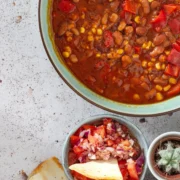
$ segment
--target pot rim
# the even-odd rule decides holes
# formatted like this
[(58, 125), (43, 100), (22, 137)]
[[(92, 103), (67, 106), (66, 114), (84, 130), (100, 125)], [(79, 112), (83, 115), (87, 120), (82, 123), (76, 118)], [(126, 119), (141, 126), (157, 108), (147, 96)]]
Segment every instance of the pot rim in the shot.
[(180, 110), (180, 107), (178, 99), (180, 99), (180, 96), (177, 96), (159, 103), (141, 105), (127, 104), (122, 103), (110, 100), (95, 93), (88, 88), (83, 85), (79, 80), (71, 74), (66, 66), (59, 62), (59, 61), (54, 48), (52, 44), (51, 39), (49, 36), (49, 27), (48, 18), (46, 17), (48, 13), (43, 9), (46, 9), (45, 4), (50, 2), (47, 0), (39, 0), (38, 14), (38, 18), (40, 34), (43, 44), (45, 50), (50, 61), (55, 69), (59, 75), (68, 86), (76, 93), (84, 99), (94, 105), (105, 110), (122, 115), (130, 116), (143, 117), (165, 115), (165, 114), (174, 112)]
[[(151, 144), (150, 144), (147, 155), (147, 162), (149, 170), (150, 170), (154, 177), (158, 179), (159, 180), (166, 180), (163, 178), (158, 173), (158, 171), (154, 170), (157, 168), (153, 167), (152, 159), (151, 155), (154, 154), (154, 147), (156, 147), (159, 142), (160, 144), (161, 139), (162, 141), (166, 141), (166, 138), (171, 137), (172, 137), (173, 140), (176, 136), (179, 140), (180, 136), (180, 132), (174, 131), (169, 131), (171, 132), (167, 132), (162, 134), (155, 138)], [(178, 177), (179, 179), (179, 175), (177, 175), (173, 176), (173, 177), (177, 178)], [(171, 176), (167, 176), (165, 177), (170, 178)], [(174, 180), (172, 178), (170, 179)]]

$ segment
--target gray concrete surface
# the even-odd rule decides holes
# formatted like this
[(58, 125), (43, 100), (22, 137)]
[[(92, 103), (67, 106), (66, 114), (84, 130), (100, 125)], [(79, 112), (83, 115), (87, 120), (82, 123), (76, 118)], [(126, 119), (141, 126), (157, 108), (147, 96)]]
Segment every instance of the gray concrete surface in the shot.
[[(107, 112), (96, 107), (90, 104), (74, 93), (62, 80), (53, 68), (44, 50), (39, 33), (38, 22), (38, 0), (0, 0), (0, 81), (0, 169), (0, 180), (21, 180), (22, 178), (19, 173), (22, 169), (28, 173), (40, 162), (48, 157), (55, 156), (61, 158), (61, 150), (63, 142), (70, 129), (82, 119), (90, 116)], [(176, 112), (171, 116), (167, 115), (158, 117), (146, 118), (145, 122), (140, 123), (140, 118), (130, 118), (128, 119), (138, 126), (146, 137), (149, 144), (158, 134), (173, 130), (180, 131), (180, 112)], [(145, 180), (155, 180), (148, 172)]]

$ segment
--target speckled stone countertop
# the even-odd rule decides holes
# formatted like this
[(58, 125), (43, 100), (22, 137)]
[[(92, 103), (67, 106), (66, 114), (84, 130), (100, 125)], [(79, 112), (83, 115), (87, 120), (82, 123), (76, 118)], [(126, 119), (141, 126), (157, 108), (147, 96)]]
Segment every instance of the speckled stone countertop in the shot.
[[(39, 163), (43, 160), (49, 157), (54, 156), (61, 158), (61, 149), (65, 138), (70, 129), (82, 119), (96, 114), (109, 113), (90, 104), (74, 93), (62, 80), (58, 75), (50, 63), (43, 47), (39, 32), (38, 23), (38, 0), (0, 0), (0, 90), (0, 180), (21, 180), (22, 178), (18, 171), (23, 170), (28, 173)], [(164, 132), (173, 130), (180, 131), (180, 111), (169, 115), (144, 119), (138, 118), (128, 118), (141, 129), (149, 143), (158, 135)], [(155, 180), (148, 172), (145, 180)]]

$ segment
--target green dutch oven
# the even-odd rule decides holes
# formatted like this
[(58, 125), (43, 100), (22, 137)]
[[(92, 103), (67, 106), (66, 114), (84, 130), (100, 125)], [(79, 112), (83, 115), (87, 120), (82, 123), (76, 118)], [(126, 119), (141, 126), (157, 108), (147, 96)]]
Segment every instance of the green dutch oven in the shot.
[(97, 94), (88, 88), (79, 81), (68, 68), (64, 62), (55, 45), (53, 38), (53, 33), (51, 25), (51, 9), (53, 0), (40, 0), (39, 3), (39, 21), (40, 31), (43, 43), (46, 51), (54, 67), (64, 81), (79, 95), (85, 99), (89, 102), (97, 106), (106, 110), (120, 114), (132, 116), (147, 116), (160, 115), (174, 111), (179, 109), (180, 107), (180, 96), (177, 96), (165, 101), (157, 103), (144, 105), (125, 104), (123, 103), (113, 101)]

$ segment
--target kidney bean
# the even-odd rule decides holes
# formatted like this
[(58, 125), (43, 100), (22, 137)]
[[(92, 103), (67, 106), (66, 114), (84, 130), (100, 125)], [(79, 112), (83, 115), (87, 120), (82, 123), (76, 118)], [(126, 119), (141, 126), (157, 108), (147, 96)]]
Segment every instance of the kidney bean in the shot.
[(125, 55), (124, 56), (123, 55), (121, 59), (122, 63), (122, 67), (125, 68), (132, 63), (132, 59), (129, 57), (131, 56)]
[(77, 28), (72, 28), (72, 30), (70, 31), (72, 31), (74, 35), (79, 36), (79, 32)]
[(150, 90), (149, 92), (145, 93), (145, 95), (146, 99), (150, 100), (150, 99), (154, 98), (156, 94), (156, 90), (154, 89)]
[(157, 46), (164, 42), (166, 40), (166, 36), (163, 34), (162, 34), (155, 36), (155, 37), (153, 41), (154, 45)]
[(117, 11), (120, 4), (120, 1), (118, 0), (113, 0), (110, 4), (111, 9), (114, 13), (115, 12)]
[(145, 27), (137, 27), (136, 30), (136, 34), (140, 36), (142, 36), (146, 35), (147, 31), (147, 28)]
[(171, 42), (172, 43), (173, 43), (177, 40), (176, 39), (171, 32), (165, 32), (166, 35)]
[(153, 57), (155, 57), (161, 54), (162, 52), (163, 54), (164, 48), (163, 46), (158, 46), (154, 48), (152, 52), (150, 52), (150, 56)]
[(145, 82), (144, 81), (141, 85), (142, 88), (149, 91), (150, 90), (150, 86)]
[(113, 13), (109, 18), (110, 21), (114, 23), (118, 20), (118, 15), (115, 13)]
[(65, 35), (63, 34), (67, 31), (68, 27), (68, 23), (66, 22), (65, 22), (61, 23), (61, 24), (58, 31), (58, 35), (60, 36)]
[(151, 6), (151, 9), (154, 10), (160, 7), (160, 5), (161, 5), (159, 1), (153, 1), (150, 6)]
[(168, 40), (167, 40), (163, 42), (163, 47), (165, 47), (165, 48), (171, 45), (171, 42)]
[(117, 45), (121, 45), (123, 40), (123, 36), (122, 35), (119, 31), (115, 31), (113, 34), (114, 40)]
[(147, 19), (146, 18), (142, 18), (141, 21), (141, 25), (144, 26), (146, 25)]
[(133, 49), (131, 45), (129, 44), (127, 44), (124, 48), (125, 53), (129, 55), (132, 55), (133, 51)]
[(108, 13), (105, 13), (102, 18), (101, 23), (104, 25), (106, 25), (108, 21)]
[(77, 59), (76, 55), (72, 54), (70, 57), (71, 62), (76, 63), (78, 62), (78, 57)]
[(125, 30), (126, 35), (128, 35), (132, 33), (133, 33), (133, 27), (131, 26), (127, 26), (126, 25)]
[(147, 0), (141, 0), (141, 2), (143, 9), (144, 13), (147, 14), (150, 12), (150, 8), (149, 1)]
[(141, 45), (147, 41), (147, 37), (141, 37), (136, 39), (136, 43), (139, 45)]
[(119, 31), (122, 31), (126, 26), (126, 22), (123, 20), (122, 20), (119, 25), (118, 28)]
[(160, 78), (161, 77), (157, 77), (154, 79), (154, 83), (160, 85), (164, 86), (168, 84), (168, 80)]

